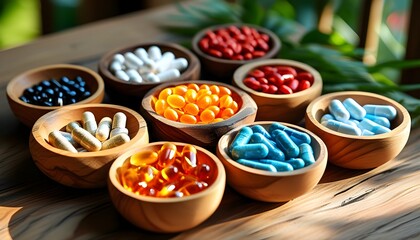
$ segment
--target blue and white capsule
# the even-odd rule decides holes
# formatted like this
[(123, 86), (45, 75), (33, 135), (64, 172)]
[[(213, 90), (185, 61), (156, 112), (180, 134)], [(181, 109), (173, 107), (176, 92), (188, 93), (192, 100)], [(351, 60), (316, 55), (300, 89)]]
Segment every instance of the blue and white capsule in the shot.
[(378, 116), (387, 118), (388, 120), (392, 120), (396, 117), (397, 113), (396, 109), (392, 106), (388, 105), (381, 105), (367, 104), (362, 107), (366, 110), (367, 115), (368, 114), (370, 114)]
[(361, 130), (357, 127), (339, 121), (333, 120), (329, 120), (320, 124), (332, 130), (342, 133), (352, 135), (360, 136), (361, 134)]
[(342, 102), (336, 99), (334, 99), (330, 102), (329, 106), (329, 110), (336, 120), (341, 121), (346, 121), (350, 119), (350, 114), (349, 112), (343, 104)]
[(387, 128), (390, 128), (391, 125), (389, 120), (387, 118), (373, 115), (371, 114), (366, 114), (365, 118), (366, 118), (378, 124)]
[(343, 101), (344, 108), (345, 107), (349, 113), (351, 118), (353, 118), (357, 120), (361, 120), (365, 117), (366, 113), (366, 110), (353, 99), (352, 98), (348, 98)]
[(378, 134), (387, 133), (391, 131), (390, 129), (376, 123), (366, 118), (361, 121), (360, 122), (358, 126), (360, 129), (364, 130), (364, 129), (374, 133), (374, 134)]

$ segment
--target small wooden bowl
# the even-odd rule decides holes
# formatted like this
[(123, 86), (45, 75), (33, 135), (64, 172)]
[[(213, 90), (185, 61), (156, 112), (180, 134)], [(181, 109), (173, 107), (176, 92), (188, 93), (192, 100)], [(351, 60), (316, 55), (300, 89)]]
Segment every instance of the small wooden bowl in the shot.
[[(162, 198), (139, 195), (125, 189), (120, 183), (117, 178), (117, 170), (131, 156), (139, 151), (148, 150), (159, 150), (165, 142), (155, 142), (146, 145), (137, 147), (126, 152), (116, 159), (110, 168), (108, 186), (110, 197), (114, 205), (121, 215), (137, 227), (151, 231), (164, 233), (177, 232), (193, 228), (203, 222), (213, 214), (219, 205), (223, 196), (226, 182), (226, 174), (223, 165), (215, 155), (201, 147), (195, 146), (197, 150), (197, 160), (208, 162), (212, 169), (217, 169), (217, 174), (212, 184), (206, 189), (198, 193), (178, 198)], [(174, 142), (180, 150), (187, 143)]]
[[(411, 126), (411, 120), (408, 111), (401, 105), (395, 101), (386, 97), (372, 93), (356, 91), (341, 92), (326, 94), (314, 100), (308, 107), (306, 111), (305, 122), (306, 128), (313, 132), (323, 140), (327, 146), (329, 155), (329, 161), (335, 165), (346, 168), (355, 169), (369, 169), (377, 167), (393, 159), (401, 152), (408, 140)], [(320, 119), (325, 113), (329, 112), (328, 107), (331, 100), (336, 99), (342, 101), (348, 98), (352, 98), (361, 105), (369, 104), (392, 105), (397, 111), (397, 116), (391, 123), (391, 132), (372, 136), (355, 136), (341, 133), (331, 130), (320, 123)]]
[[(237, 68), (244, 64), (252, 62), (259, 60), (272, 58), (276, 56), (279, 51), (281, 47), (281, 42), (277, 35), (271, 31), (265, 28), (256, 25), (246, 24), (230, 23), (232, 24), (225, 24), (212, 26), (201, 30), (193, 37), (192, 42), (192, 47), (193, 51), (197, 54), (200, 60), (204, 70), (210, 74), (222, 78), (231, 79), (234, 72)], [(248, 60), (233, 60), (225, 59), (214, 57), (206, 53), (201, 50), (198, 44), (201, 39), (205, 36), (208, 31), (212, 31), (223, 28), (229, 27), (230, 26), (248, 26), (256, 29), (259, 33), (263, 33), (267, 34), (270, 38), (269, 43), (270, 50), (263, 56), (259, 58)]]
[[(166, 141), (186, 142), (203, 147), (208, 149), (212, 149), (216, 146), (219, 139), (223, 134), (240, 125), (253, 122), (255, 118), (257, 110), (257, 106), (250, 96), (249, 96), (244, 92), (230, 85), (218, 82), (195, 80), (197, 81), (169, 83), (159, 85), (148, 92), (142, 100), (142, 114), (146, 119), (150, 127), (153, 127), (153, 135), (157, 140)], [(232, 92), (233, 99), (238, 103), (239, 109), (237, 113), (231, 117), (221, 122), (206, 124), (188, 124), (169, 120), (162, 116), (156, 113), (152, 106), (152, 98), (157, 97), (160, 91), (168, 87), (172, 87), (189, 83), (195, 83), (199, 85), (203, 84), (223, 86), (228, 87)]]
[[(98, 71), (104, 80), (106, 89), (105, 89), (112, 99), (124, 105), (132, 106), (133, 102), (138, 103), (143, 97), (145, 93), (154, 87), (163, 83), (161, 82), (156, 83), (150, 82), (135, 83), (124, 81), (115, 77), (109, 69), (109, 66), (115, 54), (119, 53), (123, 54), (127, 52), (132, 52), (138, 48), (143, 48), (147, 49), (152, 46), (157, 46), (161, 49), (162, 53), (169, 51), (173, 53), (176, 58), (186, 58), (188, 62), (188, 67), (181, 73), (180, 77), (173, 81), (183, 81), (199, 79), (201, 67), (200, 62), (196, 56), (189, 50), (178, 44), (172, 43), (157, 42), (155, 43), (145, 43), (121, 47), (108, 52), (99, 60)], [(138, 105), (134, 106), (138, 108)]]
[[(267, 60), (262, 60), (244, 65), (236, 70), (233, 76), (233, 84), (250, 95), (257, 104), (258, 108), (256, 119), (256, 121), (277, 121), (293, 123), (299, 123), (304, 117), (306, 108), (312, 100), (321, 95), (323, 83), (322, 84), (322, 79), (318, 71), (306, 64), (292, 60), (280, 59), (269, 59)], [(301, 69), (312, 74), (314, 78), (312, 86), (305, 90), (291, 94), (270, 94), (256, 91), (246, 86), (243, 81), (249, 72), (254, 69), (262, 66), (266, 66), (268, 65), (283, 65)]]
[(217, 150), (217, 155), (222, 162), (226, 169), (227, 178), (227, 182), (230, 186), (243, 195), (256, 200), (267, 202), (285, 202), (298, 197), (312, 190), (319, 182), (326, 168), (327, 160), (327, 148), (321, 139), (311, 132), (301, 127), (286, 123), (282, 123), (283, 125), (309, 134), (311, 138), (311, 145), (314, 151), (315, 163), (300, 169), (289, 172), (272, 172), (251, 168), (238, 163), (228, 155), (228, 147), (233, 140), (240, 129), (245, 126), (260, 125), (267, 129), (274, 121), (262, 121), (242, 125), (230, 131), (221, 137), (218, 143)]
[(35, 122), (40, 117), (48, 112), (61, 108), (60, 106), (54, 106), (50, 107), (46, 106), (40, 106), (27, 103), (19, 99), (19, 98), (27, 88), (31, 87), (34, 85), (38, 84), (44, 80), (48, 80), (53, 78), (58, 79), (65, 75), (71, 79), (80, 76), (85, 80), (88, 87), (92, 94), (91, 96), (72, 105), (77, 105), (91, 103), (102, 103), (104, 96), (104, 83), (101, 77), (95, 72), (85, 67), (76, 65), (64, 64), (54, 64), (31, 69), (13, 78), (7, 85), (7, 98), (11, 109), (14, 114), (22, 123), (28, 127), (32, 127)]
[[(85, 104), (83, 105), (72, 105), (64, 107), (48, 113), (38, 119), (33, 126), (29, 144), (30, 152), (37, 167), (46, 175), (55, 181), (64, 185), (76, 188), (92, 188), (105, 187), (107, 180), (107, 176), (109, 168), (114, 160), (120, 155), (130, 149), (149, 142), (149, 137), (146, 123), (142, 116), (136, 112), (128, 108), (117, 105), (105, 104)], [(74, 153), (56, 148), (48, 143), (48, 134), (54, 130), (64, 130), (66, 125), (73, 121), (81, 121), (83, 112), (91, 111), (95, 116), (97, 122), (103, 117), (107, 116), (112, 118), (115, 113), (122, 112), (127, 116), (126, 128), (129, 130), (130, 142), (124, 144), (120, 146), (105, 150), (101, 150), (96, 152), (84, 152)]]

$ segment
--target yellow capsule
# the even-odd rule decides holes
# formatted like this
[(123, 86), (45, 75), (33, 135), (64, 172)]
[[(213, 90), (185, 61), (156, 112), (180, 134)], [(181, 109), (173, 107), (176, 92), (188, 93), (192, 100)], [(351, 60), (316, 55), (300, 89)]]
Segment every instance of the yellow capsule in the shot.
[(201, 89), (211, 90), (210, 89), (210, 88), (207, 84), (203, 84), (198, 87)]
[(197, 105), (198, 105), (200, 109), (204, 109), (211, 105), (211, 103), (212, 101), (210, 96), (209, 95), (205, 95), (205, 96), (198, 97), (197, 101)]
[(203, 96), (210, 96), (212, 94), (210, 90), (206, 89), (200, 89), (197, 93), (197, 99), (198, 99)]
[(233, 101), (231, 105), (228, 107), (230, 108), (236, 113), (239, 109), (238, 103), (235, 101)]
[(167, 100), (162, 99), (158, 99), (160, 100), (157, 100), (154, 106), (156, 113), (160, 115), (164, 115), (163, 114), (166, 108), (170, 107), (169, 106), (166, 101)]
[(213, 105), (206, 108), (206, 110), (208, 110), (212, 111), (215, 115), (216, 116), (219, 114), (220, 110), (221, 109), (217, 106), (215, 105)]
[(215, 85), (211, 85), (210, 88), (209, 88), (213, 95), (214, 94), (219, 95), (220, 94), (220, 90), (219, 86)]
[(228, 108), (224, 109), (221, 113), (221, 118), (226, 119), (231, 117), (236, 113), (232, 110), (234, 109)]
[(196, 90), (194, 91), (198, 92), (200, 88), (197, 84), (193, 83), (191, 83), (186, 86), (190, 89)]
[(226, 87), (222, 86), (219, 86), (219, 90), (220, 90), (219, 96), (230, 95), (232, 95), (232, 93), (230, 89)]
[(213, 111), (206, 109), (200, 114), (200, 120), (205, 123), (210, 123), (215, 119), (215, 115)]
[(172, 94), (172, 89), (170, 88), (166, 88), (162, 90), (161, 91), (159, 94), (158, 99), (162, 99), (166, 100), (167, 97)]
[[(192, 145), (188, 144), (184, 146), (182, 150), (181, 155), (183, 159), (182, 164), (182, 166), (185, 172), (190, 173), (192, 168), (196, 167), (197, 163), (197, 151), (195, 147)], [(185, 164), (184, 162), (185, 160)]]
[(180, 108), (184, 107), (186, 103), (184, 98), (182, 96), (175, 94), (173, 94), (167, 97), (167, 103), (173, 108)]
[(233, 98), (229, 95), (226, 95), (222, 96), (219, 100), (219, 107), (222, 108), (229, 108), (233, 101)]
[(224, 120), (225, 119), (221, 118), (217, 117), (219, 118), (215, 118), (213, 122), (214, 123), (224, 121)]
[(184, 114), (180, 117), (179, 121), (180, 119), (180, 122), (189, 124), (193, 124), (197, 123), (197, 118), (194, 116), (190, 114)]
[(163, 180), (168, 182), (172, 182), (176, 180), (179, 176), (180, 178), (180, 173), (177, 167), (172, 165), (169, 165), (161, 170), (160, 175)]
[(178, 115), (177, 111), (176, 111), (173, 109), (169, 107), (165, 109), (164, 112), (163, 116), (167, 119), (174, 121), (178, 121), (179, 116)]
[(156, 96), (152, 96), (151, 101), (152, 106), (154, 106), (156, 102), (158, 99)]
[(199, 113), (199, 108), (197, 104), (191, 103), (189, 103), (185, 105), (184, 109), (185, 113), (190, 114), (195, 116), (196, 115)]
[(184, 97), (186, 101), (186, 102), (190, 103), (194, 103), (196, 101), (197, 97), (197, 95), (198, 95), (196, 90), (192, 89), (188, 89), (184, 96)]
[(175, 94), (183, 96), (185, 95), (188, 89), (189, 88), (185, 85), (180, 85), (176, 86), (173, 90), (173, 94)]
[(173, 164), (175, 160), (177, 151), (176, 145), (172, 143), (166, 142), (168, 143), (164, 143), (158, 153), (158, 159), (157, 166), (161, 169), (165, 168), (165, 167)]
[(156, 162), (158, 158), (158, 154), (156, 151), (150, 150), (145, 150), (135, 154), (130, 157), (130, 163), (135, 166), (139, 166), (148, 165), (152, 164)]
[(213, 95), (210, 95), (211, 100), (211, 104), (214, 105), (218, 105), (219, 103), (219, 96), (215, 94), (211, 94)]

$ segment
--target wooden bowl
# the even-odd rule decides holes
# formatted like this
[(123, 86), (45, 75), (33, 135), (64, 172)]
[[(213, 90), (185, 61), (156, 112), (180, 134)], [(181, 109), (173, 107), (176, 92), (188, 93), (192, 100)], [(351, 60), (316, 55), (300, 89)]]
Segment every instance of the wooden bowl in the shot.
[(311, 165), (289, 172), (272, 172), (256, 169), (242, 165), (231, 158), (228, 154), (228, 147), (233, 140), (240, 129), (245, 126), (249, 126), (260, 125), (267, 129), (274, 121), (261, 121), (242, 125), (228, 132), (220, 138), (217, 147), (217, 155), (222, 162), (226, 169), (227, 179), (227, 183), (238, 192), (243, 195), (256, 200), (267, 202), (285, 202), (298, 197), (312, 190), (319, 182), (326, 168), (327, 160), (327, 149), (322, 140), (313, 133), (301, 127), (286, 123), (281, 124), (308, 134), (311, 138), (311, 144), (316, 162)]
[(76, 65), (64, 64), (54, 64), (31, 69), (15, 77), (8, 83), (6, 93), (7, 91), (7, 98), (11, 109), (15, 116), (25, 125), (31, 128), (37, 119), (48, 112), (61, 108), (60, 106), (54, 106), (50, 107), (46, 106), (40, 106), (27, 103), (19, 99), (19, 98), (27, 88), (31, 87), (34, 85), (38, 84), (44, 80), (48, 80), (52, 78), (58, 79), (65, 75), (71, 79), (77, 76), (81, 76), (85, 81), (92, 94), (91, 96), (72, 105), (77, 105), (91, 103), (102, 103), (104, 96), (104, 83), (101, 77), (95, 72), (85, 67)]
[[(203, 147), (208, 149), (212, 149), (216, 146), (219, 139), (223, 134), (240, 125), (253, 122), (255, 118), (257, 110), (257, 106), (250, 96), (241, 90), (230, 85), (218, 82), (195, 80), (196, 81), (170, 83), (162, 84), (154, 88), (147, 93), (143, 99), (141, 104), (142, 108), (142, 114), (146, 119), (150, 127), (153, 127), (153, 135), (157, 140), (166, 141), (186, 142)], [(189, 83), (195, 83), (199, 85), (203, 84), (223, 86), (228, 87), (232, 92), (233, 99), (238, 103), (239, 109), (237, 113), (231, 117), (221, 122), (206, 124), (188, 124), (169, 120), (162, 116), (156, 113), (152, 106), (152, 101), (153, 97), (158, 97), (159, 92), (166, 88)]]
[[(298, 123), (304, 119), (306, 108), (310, 102), (321, 95), (323, 83), (322, 84), (322, 79), (318, 71), (306, 64), (292, 60), (280, 59), (270, 59), (266, 60), (262, 60), (247, 64), (242, 66), (236, 70), (233, 76), (233, 84), (250, 95), (257, 104), (258, 108), (256, 119), (256, 121), (277, 121), (293, 123)], [(269, 65), (283, 65), (301, 69), (312, 74), (314, 78), (312, 86), (305, 90), (290, 94), (270, 94), (256, 91), (246, 86), (243, 82), (244, 79), (250, 71), (256, 68)]]
[[(313, 132), (323, 140), (327, 146), (329, 155), (329, 161), (334, 164), (341, 167), (353, 169), (369, 169), (377, 167), (396, 157), (404, 147), (408, 140), (411, 126), (411, 120), (408, 111), (401, 105), (395, 101), (386, 97), (372, 93), (356, 91), (341, 92), (326, 94), (314, 100), (308, 107), (306, 111), (305, 122), (306, 128)], [(352, 98), (361, 105), (368, 104), (392, 105), (397, 111), (397, 116), (391, 123), (391, 131), (387, 133), (373, 136), (355, 136), (341, 133), (331, 130), (320, 123), (320, 120), (324, 113), (329, 112), (328, 107), (331, 100), (336, 99), (342, 101), (348, 98)]]
[[(281, 42), (277, 35), (271, 31), (265, 28), (255, 25), (247, 24), (231, 23), (229, 24), (225, 24), (212, 26), (201, 30), (193, 37), (192, 42), (192, 47), (193, 51), (197, 54), (201, 62), (203, 68), (207, 73), (216, 77), (224, 78), (230, 80), (235, 70), (242, 65), (248, 63), (263, 59), (267, 59), (275, 57), (279, 51), (281, 47)], [(233, 60), (225, 59), (214, 57), (206, 53), (201, 50), (198, 44), (201, 39), (205, 36), (208, 31), (212, 31), (223, 28), (229, 27), (230, 26), (248, 26), (256, 29), (259, 33), (263, 33), (267, 34), (270, 38), (269, 43), (270, 50), (262, 57), (249, 60)]]
[[(57, 182), (67, 186), (78, 188), (92, 188), (105, 187), (107, 180), (107, 176), (109, 168), (114, 160), (119, 156), (128, 150), (138, 146), (149, 143), (149, 137), (146, 123), (142, 116), (130, 109), (119, 105), (103, 104), (85, 104), (83, 105), (71, 105), (57, 109), (44, 115), (35, 122), (31, 132), (29, 146), (32, 157), (37, 167), (47, 176)], [(84, 111), (91, 111), (95, 116), (97, 123), (103, 117), (107, 116), (112, 118), (115, 113), (119, 112), (123, 112), (127, 117), (126, 127), (129, 131), (130, 141), (120, 146), (105, 150), (101, 150), (96, 152), (84, 152), (74, 153), (56, 148), (48, 143), (48, 134), (54, 130), (64, 130), (67, 124), (74, 121), (80, 121)]]
[[(200, 147), (196, 146), (197, 152), (197, 159), (208, 162), (212, 169), (217, 169), (217, 174), (212, 184), (206, 189), (200, 192), (187, 196), (176, 198), (163, 198), (139, 195), (125, 189), (120, 183), (117, 178), (117, 171), (129, 157), (138, 152), (144, 150), (159, 150), (164, 142), (155, 142), (143, 146), (139, 146), (126, 152), (116, 159), (110, 168), (109, 175), (108, 188), (111, 200), (116, 208), (122, 216), (137, 227), (151, 231), (165, 233), (182, 231), (193, 228), (203, 222), (213, 214), (219, 205), (223, 196), (226, 182), (226, 174), (223, 166), (214, 154)], [(185, 143), (173, 142), (179, 148), (187, 144)]]
[(199, 60), (191, 51), (178, 44), (172, 43), (157, 42), (155, 43), (145, 43), (121, 47), (108, 52), (99, 60), (98, 71), (103, 78), (105, 83), (105, 90), (112, 100), (126, 106), (138, 108), (138, 104), (141, 100), (145, 93), (157, 85), (162, 84), (162, 82), (149, 82), (135, 83), (122, 80), (115, 77), (109, 69), (109, 66), (115, 54), (119, 53), (123, 54), (127, 52), (132, 52), (138, 48), (143, 48), (147, 49), (152, 46), (157, 46), (161, 49), (162, 53), (169, 51), (174, 54), (176, 58), (186, 58), (188, 62), (188, 66), (177, 79), (171, 81), (183, 81), (199, 79), (201, 67)]

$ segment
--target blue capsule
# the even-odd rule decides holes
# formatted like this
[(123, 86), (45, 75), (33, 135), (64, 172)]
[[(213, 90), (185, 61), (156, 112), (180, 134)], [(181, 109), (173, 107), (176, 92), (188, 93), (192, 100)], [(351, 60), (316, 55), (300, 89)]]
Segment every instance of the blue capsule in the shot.
[(375, 134), (380, 134), (390, 132), (391, 130), (370, 120), (366, 118), (361, 121), (360, 122), (358, 126), (361, 130), (365, 129), (374, 133)]
[(286, 161), (286, 163), (288, 163), (292, 166), (294, 170), (300, 169), (304, 167), (305, 167), (305, 161), (303, 159), (299, 158), (292, 158)]
[(275, 160), (279, 161), (283, 161), (285, 160), (285, 156), (283, 152), (279, 149), (277, 148), (275, 144), (273, 145), (272, 146), (271, 142), (260, 133), (253, 133), (250, 139), (250, 143), (261, 143), (265, 145), (268, 148), (269, 152), (266, 158)]
[(368, 130), (364, 129), (362, 131), (362, 136), (371, 136), (376, 135), (374, 133)]
[(269, 132), (274, 140), (275, 136), (274, 138), (273, 133), (275, 130), (281, 130), (288, 134), (288, 135), (292, 140), (295, 144), (299, 145), (303, 143), (307, 143), (309, 144), (311, 143), (311, 139), (309, 135), (303, 132), (290, 128), (279, 123), (273, 123), (269, 128)]
[(232, 152), (232, 150), (235, 146), (247, 144), (248, 143), (250, 138), (253, 133), (252, 129), (250, 127), (244, 126), (246, 127), (241, 128), (233, 140), (230, 146), (229, 147), (229, 152)]
[(330, 114), (324, 114), (320, 120), (321, 123), (325, 121), (331, 120), (335, 120), (334, 116)]
[(261, 133), (265, 138), (270, 139), (271, 139), (271, 135), (269, 134), (265, 128), (260, 125), (255, 125), (251, 127), (251, 128), (254, 134), (255, 133)]
[(346, 108), (349, 113), (351, 118), (353, 118), (357, 120), (361, 120), (365, 117), (366, 113), (366, 110), (361, 106), (353, 99), (352, 98), (348, 98), (344, 100), (342, 104)]
[(288, 158), (297, 157), (299, 154), (299, 148), (291, 139), (285, 131), (279, 130), (277, 129), (272, 132), (272, 135), (277, 145), (282, 152), (284, 152), (287, 157)]
[(305, 162), (305, 166), (307, 166), (312, 164), (316, 161), (315, 160), (313, 153), (312, 147), (308, 144), (301, 144), (299, 147), (300, 153), (299, 155), (301, 159)]
[(329, 107), (329, 109), (330, 113), (334, 116), (336, 120), (341, 121), (346, 121), (350, 119), (350, 114), (349, 112), (341, 102), (342, 101), (336, 100), (338, 99), (334, 99), (330, 102)]
[(362, 107), (366, 110), (366, 113), (378, 116), (387, 118), (388, 120), (392, 120), (396, 117), (397, 113), (396, 109), (392, 106), (388, 105), (381, 105), (367, 104)]
[(234, 147), (233, 148), (231, 154), (233, 159), (242, 159), (240, 158), (249, 159), (261, 159), (266, 158), (269, 152), (268, 147), (261, 143), (252, 143), (250, 144), (238, 145)]
[(365, 118), (366, 118), (374, 122), (387, 128), (390, 128), (391, 125), (389, 120), (387, 118), (373, 115), (371, 114), (366, 114)]
[(271, 164), (267, 164), (256, 161), (244, 159), (238, 159), (237, 162), (245, 166), (257, 169), (273, 172), (277, 172), (276, 168), (272, 165)]
[(360, 136), (361, 134), (361, 130), (358, 128), (349, 124), (348, 124), (334, 120), (329, 120), (325, 122), (320, 123), (324, 126), (332, 130), (342, 133), (347, 134)]
[(268, 159), (262, 159), (257, 162), (268, 164), (269, 164), (275, 167), (276, 171), (278, 172), (293, 171), (294, 169), (292, 165), (290, 163), (286, 162), (279, 161)]

